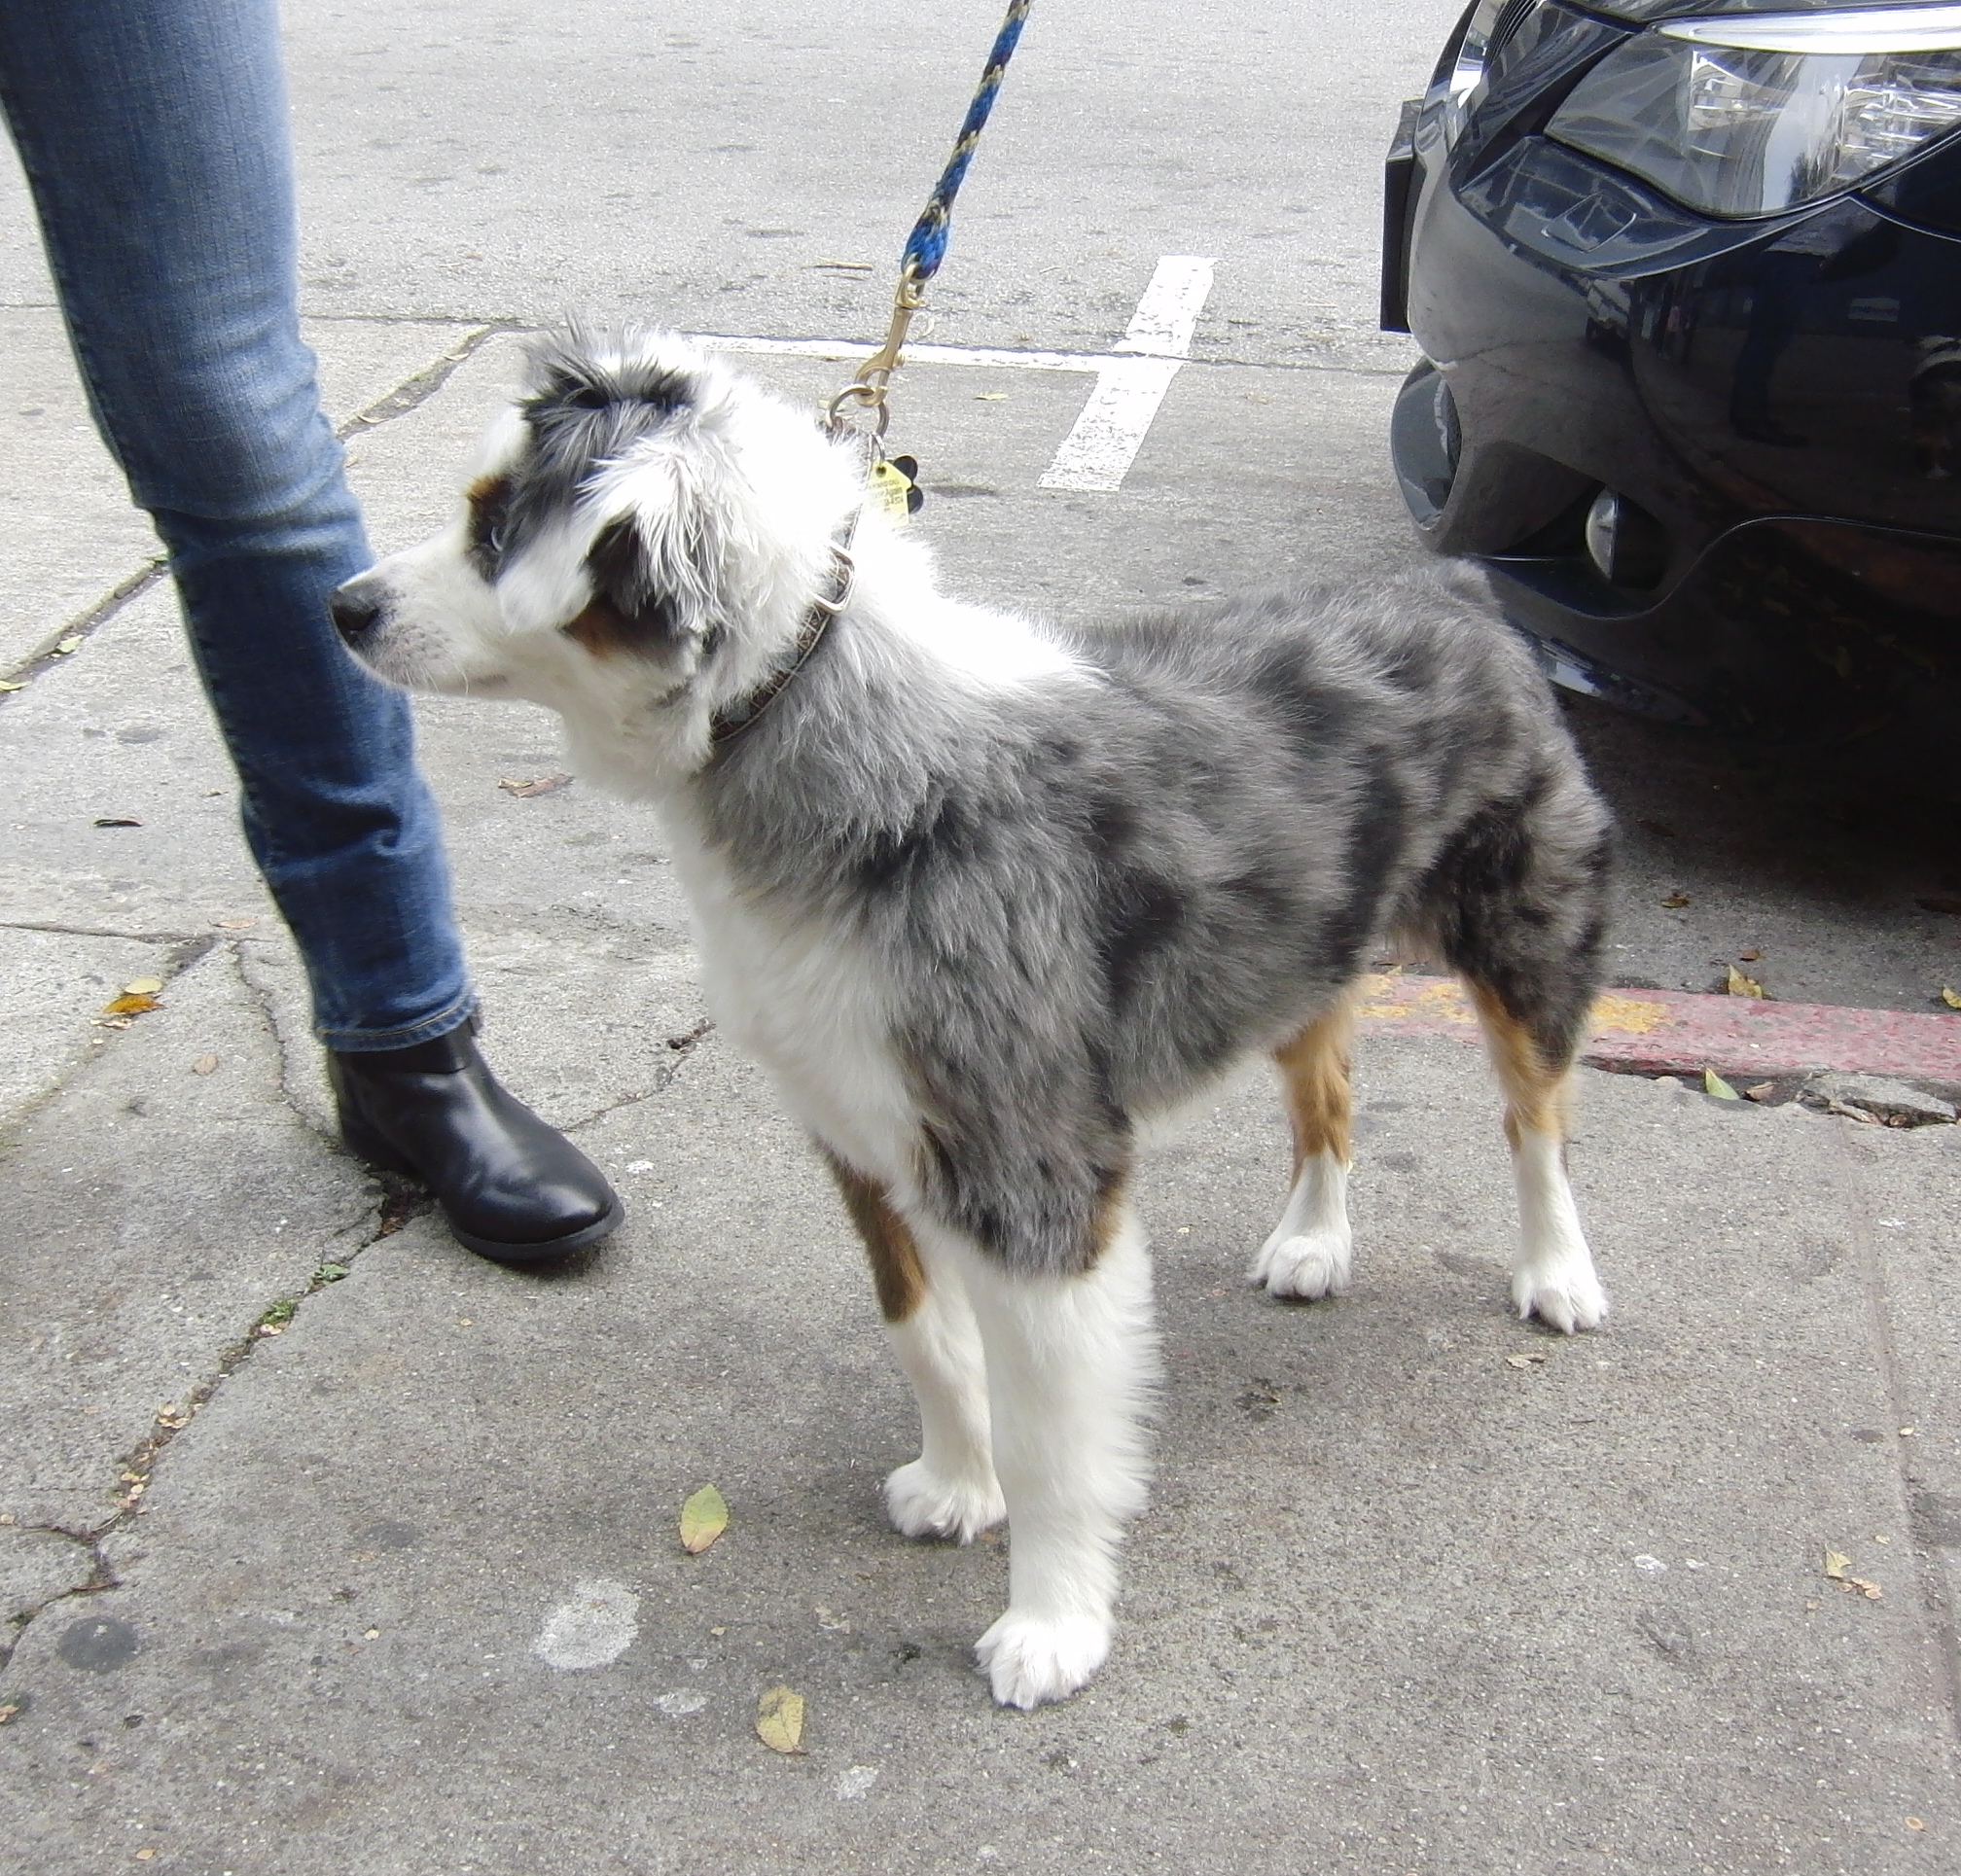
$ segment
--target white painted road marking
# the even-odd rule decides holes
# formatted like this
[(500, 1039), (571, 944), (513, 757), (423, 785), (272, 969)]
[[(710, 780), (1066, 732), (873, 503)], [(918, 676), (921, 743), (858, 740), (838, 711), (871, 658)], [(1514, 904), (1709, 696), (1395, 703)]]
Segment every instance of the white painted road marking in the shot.
[(1044, 488), (1087, 492), (1113, 492), (1119, 489), (1190, 347), (1197, 319), (1212, 286), (1214, 262), (1199, 257), (1163, 256), (1117, 351), (1138, 356), (1110, 362), (1101, 371), (1086, 407), (1038, 484)]
[(550, 1665), (558, 1670), (588, 1669), (609, 1664), (623, 1654), (637, 1636), (639, 1597), (624, 1584), (606, 1579), (586, 1579), (575, 1583), (573, 1598), (551, 1612), (533, 1646), (533, 1651)]
[[(1215, 263), (1202, 257), (1162, 256), (1124, 336), (1108, 355), (911, 344), (905, 349), (908, 361), (954, 366), (1050, 371), (1096, 375), (1097, 381), (1086, 407), (1038, 485), (1074, 491), (1112, 492), (1120, 487), (1169, 386), (1188, 355), (1197, 320), (1211, 289)], [(828, 339), (784, 339), (718, 335), (693, 335), (696, 343), (720, 352), (852, 362), (871, 357), (877, 348), (870, 343)]]
[(1208, 258), (1167, 256), (1160, 259), (1123, 338), (1114, 347), (1118, 353), (1136, 353), (1180, 358), (1188, 357), (1198, 318), (1213, 284), (1214, 261)]
[[(993, 348), (971, 348), (909, 342), (905, 349), (905, 361), (951, 365), (1043, 370), (1094, 374), (1123, 361), (1109, 356)], [(878, 347), (859, 341), (825, 339), (782, 339), (699, 334), (691, 336), (695, 342), (712, 350), (744, 354), (812, 358), (841, 362), (871, 358)]]

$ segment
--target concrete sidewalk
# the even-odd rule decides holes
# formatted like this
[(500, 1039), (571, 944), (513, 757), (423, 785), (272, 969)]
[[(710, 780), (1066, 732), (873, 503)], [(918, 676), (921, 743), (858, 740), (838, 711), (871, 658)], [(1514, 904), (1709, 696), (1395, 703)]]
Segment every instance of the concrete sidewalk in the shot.
[[(1005, 1592), (1004, 1550), (909, 1545), (883, 1524), (876, 1486), (913, 1431), (839, 1207), (760, 1078), (703, 1028), (679, 903), (647, 817), (571, 786), (515, 794), (561, 766), (551, 725), (534, 712), (439, 704), (422, 719), (499, 1069), (622, 1184), (631, 1220), (604, 1251), (556, 1278), (520, 1277), (471, 1258), (333, 1147), (296, 966), (236, 841), (230, 780), (196, 693), (165, 591), (121, 603), (0, 708), (9, 808), (1, 875), (0, 1584), (17, 1645), (0, 1680), (0, 1842), (38, 1876), (141, 1866), (200, 1876), (424, 1876), (422, 1872), (1174, 1869), (1203, 1872), (1943, 1871), (1961, 1859), (1954, 1597), (1961, 1592), (1961, 1275), (1953, 1257), (1961, 1130), (1887, 1128), (1588, 1072), (1575, 1173), (1616, 1312), (1606, 1333), (1565, 1341), (1514, 1322), (1504, 1300), (1512, 1204), (1494, 1097), (1475, 1051), (1444, 1036), (1378, 1037), (1363, 1058), (1356, 1292), (1335, 1305), (1272, 1306), (1239, 1281), (1282, 1196), (1277, 1103), (1256, 1078), (1151, 1159), (1142, 1196), (1158, 1248), (1168, 1373), (1156, 1501), (1134, 1535), (1118, 1655), (1088, 1693), (1030, 1717), (994, 1711), (969, 1654)], [(1402, 551), (1392, 494), (1359, 526), (1345, 450), (1373, 453), (1395, 377), (1329, 376), (1313, 449), (1215, 374), (1167, 415), (1168, 450), (1233, 436), (1170, 528), (1148, 450), (1121, 514), (1042, 508), (1050, 530), (1097, 531), (1094, 554), (1026, 555), (1035, 473), (1081, 389), (1029, 379), (984, 404), (960, 371), (920, 368), (911, 392), (948, 445), (940, 539), (961, 584), (1031, 605), (1161, 595), (1265, 533), (1361, 577)], [(396, 329), (385, 361), (354, 321), (322, 333), (341, 412), (379, 407), (354, 467), (385, 547), (432, 526), (507, 363), (480, 328)], [(760, 1695), (783, 1683), (808, 1703), (802, 1755), (773, 1754), (752, 1730)], [(699, 1558), (676, 1541), (679, 1503), (704, 1481), (728, 1496), (731, 1529)], [(13, 643), (53, 643), (93, 601), (25, 586)], [(20, 489), (94, 486), (85, 445), (49, 441)], [(104, 1029), (100, 1006), (139, 975), (163, 979), (160, 1009)], [(802, 397), (832, 381), (820, 364), (758, 366)], [(142, 571), (136, 548), (89, 575), (104, 595)]]

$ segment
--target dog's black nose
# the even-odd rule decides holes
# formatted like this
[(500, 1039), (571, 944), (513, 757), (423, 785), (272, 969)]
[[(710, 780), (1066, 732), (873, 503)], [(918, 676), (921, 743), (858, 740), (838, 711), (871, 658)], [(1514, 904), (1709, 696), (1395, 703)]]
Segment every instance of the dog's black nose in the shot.
[(381, 619), (383, 608), (377, 600), (356, 593), (352, 583), (336, 590), (329, 602), (330, 617), (342, 639), (350, 648), (358, 648), (361, 642), (370, 635)]

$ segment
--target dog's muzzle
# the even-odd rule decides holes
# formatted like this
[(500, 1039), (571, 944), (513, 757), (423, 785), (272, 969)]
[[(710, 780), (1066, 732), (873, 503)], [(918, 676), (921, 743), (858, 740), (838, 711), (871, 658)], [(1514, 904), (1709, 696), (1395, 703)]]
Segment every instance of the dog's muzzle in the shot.
[(339, 634), (349, 649), (358, 652), (382, 621), (385, 611), (384, 596), (369, 575), (364, 574), (344, 584), (332, 594), (329, 601), (330, 616)]

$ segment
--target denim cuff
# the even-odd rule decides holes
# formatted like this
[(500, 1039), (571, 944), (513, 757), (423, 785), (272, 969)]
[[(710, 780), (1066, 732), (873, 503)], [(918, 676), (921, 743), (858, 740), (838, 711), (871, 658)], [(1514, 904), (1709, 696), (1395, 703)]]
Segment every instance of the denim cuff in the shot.
[(361, 1053), (400, 1049), (432, 1041), (475, 1020), (480, 1007), (475, 992), (470, 992), (443, 1011), (419, 1023), (383, 1031), (315, 1029), (316, 1037), (328, 1048), (339, 1053)]

